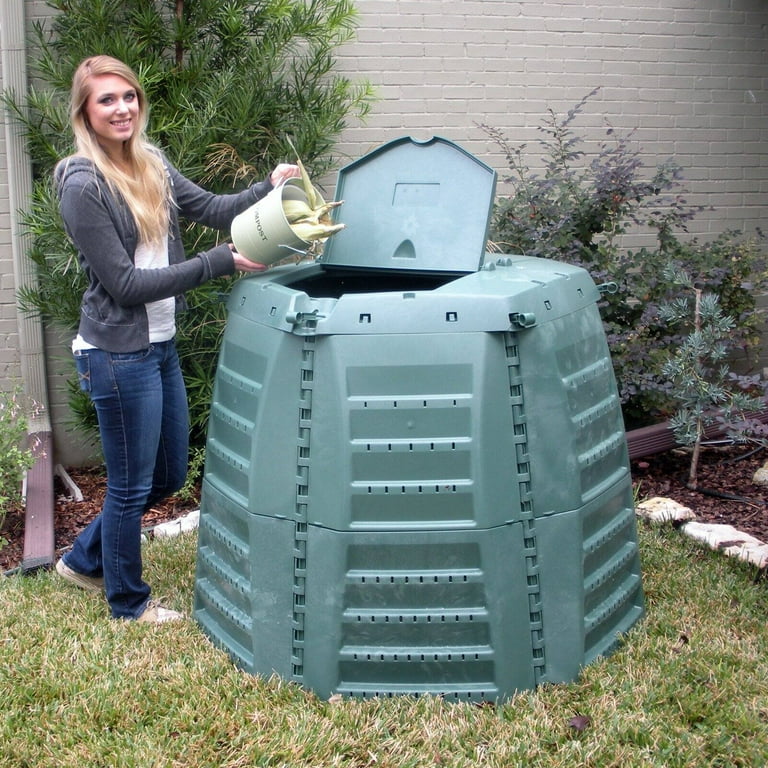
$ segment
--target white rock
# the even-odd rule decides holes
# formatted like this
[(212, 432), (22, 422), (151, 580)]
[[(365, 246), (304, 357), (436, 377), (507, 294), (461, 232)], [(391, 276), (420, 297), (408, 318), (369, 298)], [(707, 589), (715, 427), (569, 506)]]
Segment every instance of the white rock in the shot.
[(663, 497), (654, 497), (641, 502), (636, 507), (636, 513), (640, 516), (653, 522), (663, 522), (687, 520), (691, 520), (695, 518), (695, 513), (689, 508), (671, 499)]
[(757, 485), (768, 485), (768, 462), (761, 467), (757, 469), (752, 478), (752, 482)]
[(680, 527), (685, 534), (705, 543), (713, 549), (723, 552), (728, 555), (737, 557), (761, 568), (768, 566), (768, 545), (752, 536), (736, 529), (732, 526), (723, 524), (713, 524), (697, 522), (687, 522)]
[(186, 515), (175, 520), (159, 524), (153, 528), (153, 536), (161, 538), (167, 538), (174, 537), (180, 534), (192, 531), (198, 528), (199, 524), (200, 510), (193, 510)]

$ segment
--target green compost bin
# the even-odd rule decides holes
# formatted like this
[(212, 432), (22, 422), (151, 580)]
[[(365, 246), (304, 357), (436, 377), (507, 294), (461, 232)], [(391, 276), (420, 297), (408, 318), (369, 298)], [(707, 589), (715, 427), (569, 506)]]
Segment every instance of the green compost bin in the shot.
[(207, 635), (249, 673), (293, 680), (322, 697), (437, 694), (455, 700), (500, 700), (541, 683), (572, 681), (586, 664), (610, 652), (644, 612), (628, 453), (614, 374), (598, 309), (599, 289), (583, 269), (543, 259), (484, 254), (496, 178), (492, 170), (451, 142), (438, 137), (421, 143), (405, 136), (341, 169), (336, 194), (346, 229), (328, 241), (322, 257), (239, 280), (231, 294), (211, 408), (203, 485), (195, 590), (195, 617)]

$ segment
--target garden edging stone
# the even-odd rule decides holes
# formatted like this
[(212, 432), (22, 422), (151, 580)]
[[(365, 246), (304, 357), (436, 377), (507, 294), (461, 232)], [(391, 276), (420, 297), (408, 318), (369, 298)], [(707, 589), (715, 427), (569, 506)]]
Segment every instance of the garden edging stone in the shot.
[(704, 523), (695, 520), (695, 513), (689, 508), (671, 499), (663, 497), (654, 497), (637, 504), (635, 510), (638, 516), (651, 522), (660, 523), (680, 523), (680, 530), (686, 535), (707, 545), (712, 549), (742, 560), (761, 569), (768, 567), (768, 544), (727, 524)]

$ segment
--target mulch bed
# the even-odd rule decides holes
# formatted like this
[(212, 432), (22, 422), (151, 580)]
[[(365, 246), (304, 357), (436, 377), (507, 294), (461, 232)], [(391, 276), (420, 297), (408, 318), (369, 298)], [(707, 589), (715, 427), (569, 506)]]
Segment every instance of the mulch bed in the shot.
[(727, 524), (768, 544), (768, 486), (753, 483), (754, 473), (768, 461), (768, 451), (743, 444), (743, 446), (708, 446), (704, 448), (697, 475), (697, 491), (688, 487), (688, 474), (691, 462), (690, 451), (676, 450), (632, 462), (633, 483), (639, 500), (656, 496), (670, 498), (690, 508), (696, 515), (698, 522)]
[[(698, 492), (686, 487), (690, 454), (684, 451), (675, 450), (632, 461), (633, 483), (639, 500), (656, 496), (671, 498), (692, 509), (700, 522), (729, 524), (740, 530), (768, 543), (768, 487), (753, 484), (752, 479), (755, 471), (768, 461), (768, 451), (737, 446), (717, 447), (707, 446), (703, 452), (698, 473)], [(69, 474), (83, 493), (84, 501), (76, 502), (68, 497), (66, 487), (56, 477), (55, 544), (57, 554), (69, 547), (81, 529), (99, 512), (104, 492), (105, 478), (100, 468), (94, 469), (69, 469)], [(0, 536), (9, 542), (0, 551), (0, 571), (8, 571), (21, 564), (23, 552), (23, 509), (13, 509), (8, 512)], [(172, 498), (147, 513), (143, 524), (148, 527), (183, 516), (196, 507), (195, 503)]]
[[(100, 511), (105, 490), (106, 481), (102, 468), (68, 468), (68, 473), (83, 495), (83, 500), (79, 502), (72, 499), (67, 488), (57, 475), (54, 479), (54, 493), (55, 499), (54, 526), (55, 548), (57, 556), (69, 547), (79, 533)], [(0, 539), (5, 538), (9, 543), (0, 549), (0, 571), (10, 570), (20, 565), (23, 557), (24, 509), (18, 508), (7, 512), (5, 523), (0, 530)], [(149, 528), (163, 522), (180, 518), (199, 505), (194, 501), (184, 501), (176, 497), (171, 497), (148, 512), (143, 519), (144, 527)]]

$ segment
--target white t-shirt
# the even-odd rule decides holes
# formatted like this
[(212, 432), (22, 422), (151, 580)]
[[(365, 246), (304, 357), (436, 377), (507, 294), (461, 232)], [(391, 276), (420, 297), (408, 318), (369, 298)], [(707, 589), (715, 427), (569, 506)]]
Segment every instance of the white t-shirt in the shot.
[[(175, 298), (171, 297), (145, 304), (148, 319), (150, 343), (167, 341), (173, 338), (176, 332), (175, 317)], [(142, 242), (137, 247), (134, 261), (136, 269), (155, 269), (169, 266), (167, 241), (164, 237), (161, 243), (150, 245)], [(73, 352), (84, 349), (95, 348), (78, 334), (72, 345)]]

